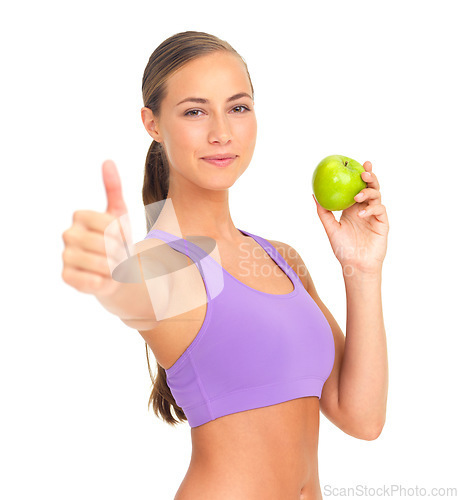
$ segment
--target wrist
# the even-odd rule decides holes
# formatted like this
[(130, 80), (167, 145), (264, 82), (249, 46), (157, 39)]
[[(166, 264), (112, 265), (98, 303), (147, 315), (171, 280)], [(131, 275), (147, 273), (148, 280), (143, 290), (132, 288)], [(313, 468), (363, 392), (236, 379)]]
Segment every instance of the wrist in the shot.
[(352, 265), (343, 265), (342, 268), (342, 273), (345, 281), (374, 281), (381, 280), (382, 272), (381, 266), (375, 269), (366, 269), (362, 270)]

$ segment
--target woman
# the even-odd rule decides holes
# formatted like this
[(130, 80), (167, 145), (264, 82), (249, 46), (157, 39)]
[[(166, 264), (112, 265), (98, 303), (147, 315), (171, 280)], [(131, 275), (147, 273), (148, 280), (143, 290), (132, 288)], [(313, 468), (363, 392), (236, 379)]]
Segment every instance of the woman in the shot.
[[(361, 178), (368, 184), (355, 199), (357, 203), (343, 211), (339, 222), (317, 202), (317, 211), (336, 256), (342, 266), (347, 298), (347, 328), (346, 337), (318, 295), (302, 258), (288, 245), (236, 228), (229, 212), (228, 190), (246, 170), (254, 152), (257, 128), (254, 106), (254, 91), (245, 61), (228, 43), (206, 33), (189, 31), (169, 37), (152, 54), (144, 72), (142, 122), (153, 140), (146, 159), (143, 198), (147, 211), (147, 238), (136, 247), (139, 254), (151, 245), (162, 248), (162, 265), (168, 272), (148, 291), (155, 310), (146, 315), (146, 293), (140, 298), (141, 285), (129, 284), (121, 292), (100, 260), (102, 235), (107, 225), (126, 211), (116, 170), (109, 163), (103, 166), (108, 199), (106, 215), (79, 211), (74, 226), (64, 234), (64, 239), (86, 249), (64, 255), (65, 281), (76, 287), (76, 268), (80, 269), (78, 289), (94, 293), (104, 306), (140, 332), (157, 359), (157, 374), (150, 399), (156, 414), (172, 425), (187, 419), (191, 427), (192, 455), (189, 468), (174, 500), (234, 499), (253, 500), (321, 499), (317, 458), (320, 410), (339, 428), (358, 439), (377, 439), (385, 422), (388, 380), (387, 353), (381, 301), (381, 271), (387, 245), (388, 221), (385, 208), (381, 203), (379, 184), (369, 161)], [(98, 260), (90, 260), (89, 232), (83, 233), (83, 226), (92, 228), (92, 249), (95, 253), (95, 233), (98, 237)], [(146, 258), (141, 266), (144, 278), (148, 274)], [(160, 201), (162, 209), (157, 217), (151, 216)], [(100, 280), (88, 285), (98, 272)], [(231, 160), (210, 160), (217, 155)], [(153, 290), (162, 292), (152, 299)], [(167, 295), (166, 305), (159, 301)]]

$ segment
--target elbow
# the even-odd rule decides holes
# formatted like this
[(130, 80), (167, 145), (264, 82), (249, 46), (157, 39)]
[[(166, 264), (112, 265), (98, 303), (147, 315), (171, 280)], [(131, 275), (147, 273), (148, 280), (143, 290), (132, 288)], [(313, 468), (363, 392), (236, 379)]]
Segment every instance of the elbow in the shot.
[(359, 438), (363, 440), (370, 441), (376, 440), (381, 434), (382, 431), (384, 426), (384, 420), (383, 422), (376, 425), (368, 426), (362, 434), (360, 432)]
[(332, 422), (344, 432), (349, 435), (355, 438), (368, 441), (372, 441), (376, 439), (380, 436), (384, 426), (386, 417), (386, 412), (374, 413), (363, 415), (361, 409), (349, 411), (348, 408), (338, 404), (333, 406), (327, 407), (322, 403), (321, 409), (326, 416)]

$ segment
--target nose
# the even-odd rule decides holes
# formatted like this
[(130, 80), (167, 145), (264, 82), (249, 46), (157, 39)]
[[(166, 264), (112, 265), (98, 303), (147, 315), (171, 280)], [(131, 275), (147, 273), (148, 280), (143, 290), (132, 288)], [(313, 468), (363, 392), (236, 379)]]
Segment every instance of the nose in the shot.
[(210, 142), (218, 142), (225, 143), (231, 139), (232, 139), (232, 134), (229, 122), (225, 116), (221, 116), (215, 115), (211, 121), (210, 129), (209, 134), (209, 138)]

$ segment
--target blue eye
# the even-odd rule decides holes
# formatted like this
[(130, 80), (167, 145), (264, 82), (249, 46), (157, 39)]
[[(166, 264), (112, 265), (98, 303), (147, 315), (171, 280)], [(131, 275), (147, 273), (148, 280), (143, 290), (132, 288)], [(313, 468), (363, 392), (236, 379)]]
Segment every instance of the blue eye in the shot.
[[(190, 110), (185, 113), (184, 116), (193, 116), (191, 117), (200, 116), (196, 114), (190, 114), (196, 112), (201, 112), (201, 110), (195, 109), (192, 110)], [(244, 105), (240, 105), (235, 107), (232, 109), (243, 108), (247, 111), (243, 112), (241, 112), (241, 111), (235, 114), (243, 114), (246, 112), (250, 111), (250, 109), (248, 106)]]

